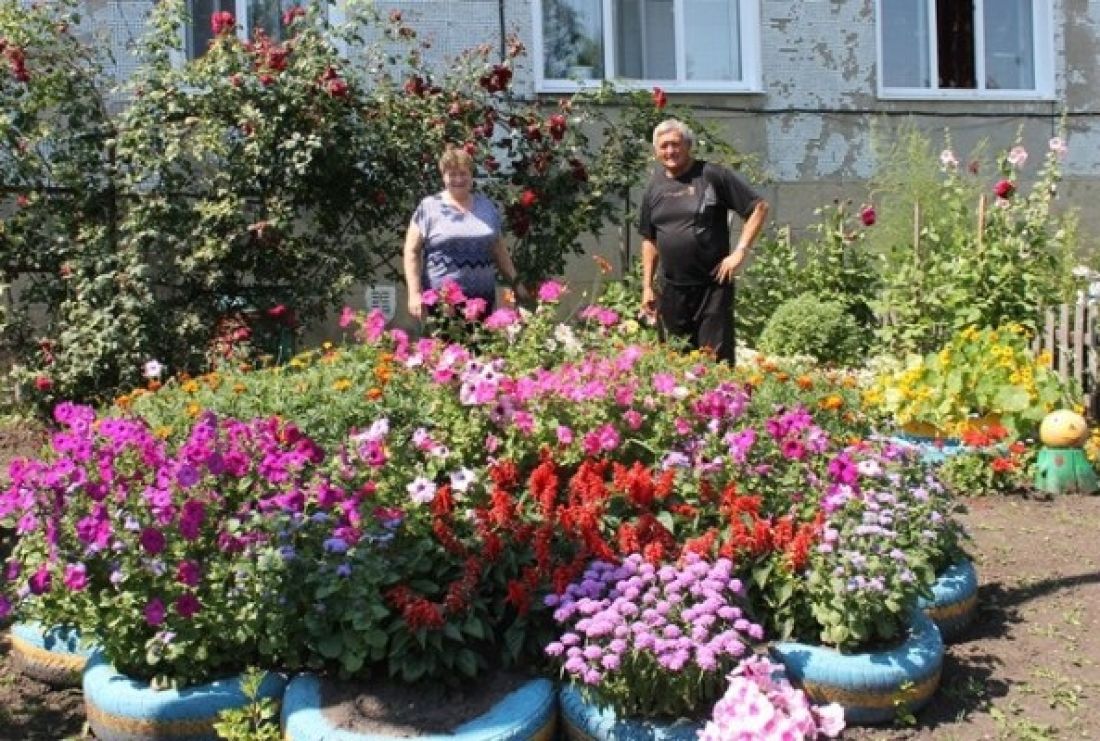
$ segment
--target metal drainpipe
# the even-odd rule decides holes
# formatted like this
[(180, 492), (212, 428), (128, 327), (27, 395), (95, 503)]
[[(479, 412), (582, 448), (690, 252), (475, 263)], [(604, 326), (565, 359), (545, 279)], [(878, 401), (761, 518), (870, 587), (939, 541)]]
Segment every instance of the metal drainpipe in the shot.
[(506, 27), (505, 0), (498, 0), (499, 33), (500, 41), (500, 58), (502, 63), (506, 60), (507, 56), (506, 37)]

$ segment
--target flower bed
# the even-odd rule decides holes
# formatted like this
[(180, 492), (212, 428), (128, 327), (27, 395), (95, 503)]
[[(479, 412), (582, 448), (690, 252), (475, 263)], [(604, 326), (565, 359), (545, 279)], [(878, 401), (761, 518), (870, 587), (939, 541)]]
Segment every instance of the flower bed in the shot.
[[(474, 330), (475, 346), (387, 331), (378, 314), (355, 318), (360, 346), (327, 349), (274, 371), (171, 381), (159, 392), (130, 399), (121, 416), (98, 416), (84, 407), (60, 406), (51, 459), (15, 464), (12, 486), (0, 496), (0, 519), (17, 523), (22, 535), (8, 579), (22, 596), (18, 610), (98, 635), (108, 659), (136, 676), (184, 685), (250, 664), (356, 675), (380, 671), (400, 681), (463, 681), (500, 662), (541, 663), (552, 635), (555, 600), (595, 562), (633, 565), (638, 574), (713, 562), (740, 594), (732, 629), (760, 638), (795, 638), (848, 648), (898, 637), (919, 594), (927, 593), (938, 567), (956, 559), (959, 536), (943, 488), (910, 456), (890, 443), (860, 440), (866, 429), (844, 385), (811, 369), (794, 376), (765, 365), (733, 371), (699, 356), (632, 342), (615, 313), (592, 309), (573, 327), (553, 321), (561, 287), (539, 291), (545, 300), (534, 312), (500, 309)], [(732, 664), (692, 647), (688, 658), (708, 671), (707, 690), (679, 694), (689, 706), (707, 707), (722, 691)], [(623, 703), (672, 695), (625, 680), (618, 693)], [(462, 311), (460, 294), (441, 313)]]

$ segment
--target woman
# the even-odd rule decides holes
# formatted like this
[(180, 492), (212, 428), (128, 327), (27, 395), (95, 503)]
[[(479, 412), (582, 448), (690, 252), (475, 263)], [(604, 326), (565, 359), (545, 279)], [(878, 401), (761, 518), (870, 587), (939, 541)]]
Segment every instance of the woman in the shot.
[(445, 190), (421, 201), (410, 222), (404, 245), (404, 269), (408, 295), (408, 312), (418, 320), (424, 319), (423, 291), (429, 288), (438, 290), (447, 279), (456, 282), (467, 297), (486, 301), (485, 315), (492, 311), (495, 300), (497, 272), (514, 287), (519, 298), (526, 299), (526, 290), (516, 282), (517, 273), (502, 236), (502, 221), (498, 209), (485, 195), (473, 191), (473, 160), (464, 149), (448, 148), (438, 162)]

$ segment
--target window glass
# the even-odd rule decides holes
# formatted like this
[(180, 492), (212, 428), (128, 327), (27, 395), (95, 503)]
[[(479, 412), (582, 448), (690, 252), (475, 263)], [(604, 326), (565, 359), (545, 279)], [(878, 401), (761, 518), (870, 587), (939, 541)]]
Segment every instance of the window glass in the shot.
[(600, 0), (545, 0), (542, 7), (544, 40), (543, 47), (544, 76), (553, 79), (581, 79), (600, 78), (604, 77), (603, 20)]
[(1035, 88), (1032, 4), (1030, 0), (987, 0), (984, 7), (985, 57), (986, 88), (993, 89), (1026, 90)]
[(741, 80), (739, 0), (684, 0), (684, 15), (686, 63), (686, 78), (692, 80)]
[(656, 80), (676, 80), (675, 30), (674, 7), (672, 0), (617, 0), (614, 5), (617, 31), (616, 45), (616, 76), (625, 79)]
[(249, 36), (254, 35), (257, 30), (262, 30), (270, 39), (282, 40), (285, 35), (282, 20), (283, 12), (294, 6), (303, 4), (302, 0), (248, 0)]
[(936, 12), (939, 88), (975, 89), (977, 85), (975, 62), (974, 9), (972, 2), (960, 2), (956, 0), (937, 0)]
[(929, 57), (929, 23), (926, 0), (881, 0), (882, 15), (881, 26), (883, 73), (883, 82), (886, 87), (911, 88), (931, 87), (931, 80)]

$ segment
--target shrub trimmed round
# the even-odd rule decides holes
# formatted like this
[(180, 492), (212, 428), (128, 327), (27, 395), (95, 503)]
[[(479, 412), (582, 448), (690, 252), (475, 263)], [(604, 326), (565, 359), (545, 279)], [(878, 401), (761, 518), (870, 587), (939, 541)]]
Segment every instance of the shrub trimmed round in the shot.
[(682, 720), (668, 723), (630, 718), (619, 718), (612, 709), (599, 707), (587, 701), (580, 690), (570, 684), (562, 688), (560, 697), (561, 713), (566, 737), (572, 741), (666, 741), (694, 741), (703, 724)]
[[(544, 679), (533, 679), (504, 697), (487, 712), (459, 726), (450, 734), (418, 736), (421, 741), (549, 741), (557, 736), (557, 694), (551, 681)], [(328, 722), (322, 710), (321, 682), (315, 675), (303, 674), (292, 679), (287, 687), (283, 702), (281, 721), (285, 741), (383, 741), (398, 737), (373, 734), (366, 734), (337, 729)]]
[(917, 609), (913, 614), (908, 638), (899, 646), (887, 650), (845, 654), (832, 648), (795, 642), (783, 642), (772, 645), (771, 651), (776, 660), (784, 664), (793, 684), (803, 689), (813, 702), (820, 704), (836, 702), (843, 706), (846, 723), (855, 724), (871, 724), (893, 721), (900, 708), (914, 713), (925, 705), (939, 686), (945, 647), (934, 621)]
[[(95, 737), (101, 741), (217, 741), (218, 737), (213, 728), (219, 713), (224, 710), (245, 707), (249, 701), (241, 689), (240, 677), (225, 678), (179, 690), (157, 690), (150, 687), (149, 683), (120, 674), (98, 650), (89, 659), (83, 675), (83, 687), (87, 719)], [(268, 672), (260, 686), (259, 697), (281, 699), (286, 683), (285, 677)]]
[(11, 653), (14, 665), (25, 676), (59, 687), (80, 687), (82, 673), (94, 647), (82, 645), (80, 634), (76, 629), (56, 627), (46, 631), (40, 623), (16, 623), (10, 627)]
[(950, 566), (937, 579), (932, 588), (933, 600), (921, 598), (918, 602), (918, 607), (935, 622), (944, 641), (949, 643), (958, 639), (970, 625), (977, 611), (979, 583), (977, 573), (972, 561), (968, 559)]

